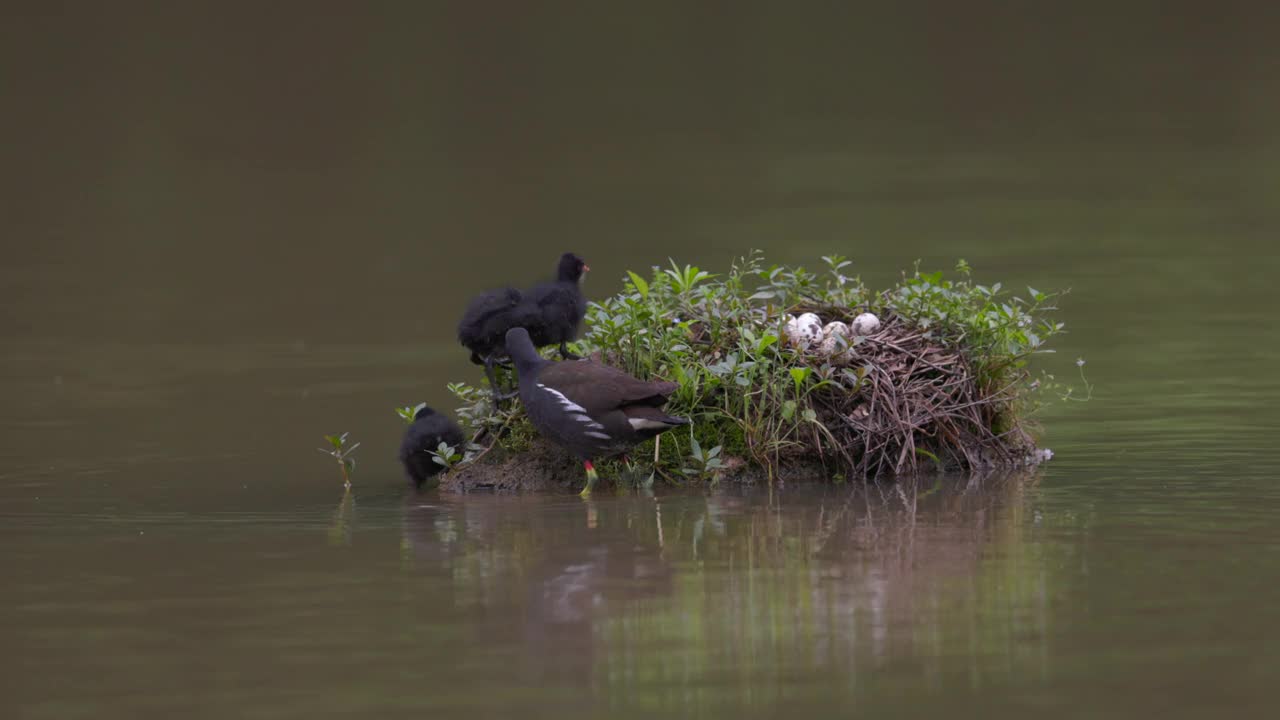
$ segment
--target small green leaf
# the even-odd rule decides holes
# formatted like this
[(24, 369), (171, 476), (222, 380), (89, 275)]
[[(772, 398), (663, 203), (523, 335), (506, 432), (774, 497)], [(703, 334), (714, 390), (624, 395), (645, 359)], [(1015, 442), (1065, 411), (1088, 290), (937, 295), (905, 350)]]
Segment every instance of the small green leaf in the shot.
[(627, 271), (631, 281), (642, 298), (648, 299), (649, 285), (645, 280), (637, 274), (631, 271)]
[(934, 453), (922, 448), (915, 448), (914, 452), (919, 455), (928, 458), (940, 467), (944, 465), (943, 464), (938, 456)]
[(797, 405), (794, 400), (788, 400), (783, 403), (781, 413), (784, 420), (789, 421), (794, 417)]
[(817, 418), (816, 412), (811, 408), (805, 408), (802, 413), (802, 417), (805, 421), (810, 422), (816, 422)]
[(789, 372), (797, 389), (802, 385), (812, 372), (810, 368), (806, 367), (800, 368), (790, 368)]

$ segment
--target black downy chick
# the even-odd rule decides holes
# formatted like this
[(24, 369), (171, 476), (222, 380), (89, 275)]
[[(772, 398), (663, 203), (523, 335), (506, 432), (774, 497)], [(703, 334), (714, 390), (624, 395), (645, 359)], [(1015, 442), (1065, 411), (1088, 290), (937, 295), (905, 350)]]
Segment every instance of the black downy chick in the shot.
[(399, 451), (399, 458), (404, 467), (407, 477), (417, 488), (421, 488), (426, 481), (444, 468), (435, 462), (431, 453), (437, 450), (441, 442), (459, 449), (464, 442), (464, 436), (458, 425), (450, 418), (435, 412), (431, 407), (423, 406), (415, 415), (414, 421), (405, 432)]
[(529, 304), (518, 290), (508, 287), (483, 291), (472, 299), (465, 310), (457, 329), (459, 342), (471, 352), (470, 358), (473, 363), (483, 365), (491, 388), (497, 397), (498, 386), (494, 368), (499, 358), (505, 356), (505, 333), (511, 328), (540, 322), (536, 308)]
[(576, 339), (582, 321), (585, 315), (587, 302), (581, 288), (581, 279), (590, 267), (574, 253), (568, 252), (562, 255), (558, 263), (557, 280), (535, 286), (525, 293), (525, 301), (533, 306), (535, 321), (530, 324), (513, 324), (512, 327), (523, 326), (529, 331), (530, 339), (535, 346), (558, 345), (561, 357), (567, 359), (581, 359), (568, 350), (567, 343)]
[(523, 297), (519, 290), (508, 287), (481, 292), (473, 298), (466, 308), (457, 328), (459, 342), (471, 352), (471, 361), (476, 364), (483, 364), (484, 358), (495, 353), (504, 354), (505, 332), (510, 329), (514, 314)]
[(516, 327), (526, 328), (536, 346), (558, 345), (562, 358), (579, 359), (567, 350), (567, 342), (575, 339), (586, 309), (586, 301), (579, 284), (583, 273), (589, 270), (585, 262), (573, 253), (564, 253), (558, 261), (556, 280), (535, 286), (526, 293), (507, 287), (481, 292), (470, 301), (458, 325), (458, 339), (471, 353), (471, 362), (484, 365), (486, 376), (496, 398), (510, 397), (499, 392), (495, 369), (505, 354), (504, 340), (507, 330)]

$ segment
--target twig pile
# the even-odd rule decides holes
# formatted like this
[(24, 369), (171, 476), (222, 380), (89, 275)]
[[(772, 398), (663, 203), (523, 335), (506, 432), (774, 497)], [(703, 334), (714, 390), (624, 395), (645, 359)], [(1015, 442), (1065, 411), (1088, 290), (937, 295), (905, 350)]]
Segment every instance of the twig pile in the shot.
[[(853, 349), (852, 366), (862, 368), (862, 381), (854, 393), (845, 388), (824, 389), (814, 393), (813, 404), (835, 443), (819, 442), (816, 450), (823, 455), (837, 453), (855, 475), (866, 477), (913, 472), (924, 462), (975, 469), (1010, 463), (1034, 450), (1032, 438), (1017, 424), (1002, 431), (998, 426), (1014, 418), (1009, 409), (1023, 383), (1022, 371), (1007, 373), (1005, 386), (994, 388), (981, 387), (965, 351), (943, 344), (895, 315), (885, 314), (879, 332), (862, 338)], [(829, 318), (833, 308), (822, 308)]]

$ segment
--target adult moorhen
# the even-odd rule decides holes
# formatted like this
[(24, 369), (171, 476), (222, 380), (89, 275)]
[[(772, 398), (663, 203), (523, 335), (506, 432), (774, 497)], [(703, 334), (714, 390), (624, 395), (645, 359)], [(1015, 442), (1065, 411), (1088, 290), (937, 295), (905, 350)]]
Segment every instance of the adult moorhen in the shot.
[(565, 359), (580, 359), (568, 350), (566, 343), (575, 339), (586, 311), (586, 299), (582, 292), (580, 282), (584, 274), (589, 271), (589, 266), (574, 253), (566, 252), (559, 258), (556, 281), (537, 285), (525, 293), (526, 300), (535, 308), (536, 318), (532, 323), (518, 325), (528, 328), (533, 346), (558, 345), (561, 357)]
[(638, 443), (678, 426), (689, 424), (689, 419), (667, 415), (660, 409), (679, 384), (662, 381), (642, 381), (612, 367), (588, 361), (568, 362), (549, 361), (539, 356), (525, 328), (513, 328), (506, 333), (506, 351), (515, 363), (519, 381), (519, 394), (527, 415), (540, 434), (574, 453), (583, 460), (588, 482), (581, 494), (589, 495), (598, 477), (591, 460), (621, 453)]
[(446, 416), (436, 413), (432, 408), (424, 406), (415, 414), (414, 421), (405, 432), (399, 451), (399, 459), (404, 466), (407, 477), (418, 489), (432, 476), (441, 471), (443, 467), (435, 462), (431, 453), (437, 450), (441, 442), (459, 449), (465, 441), (462, 431), (454, 421)]

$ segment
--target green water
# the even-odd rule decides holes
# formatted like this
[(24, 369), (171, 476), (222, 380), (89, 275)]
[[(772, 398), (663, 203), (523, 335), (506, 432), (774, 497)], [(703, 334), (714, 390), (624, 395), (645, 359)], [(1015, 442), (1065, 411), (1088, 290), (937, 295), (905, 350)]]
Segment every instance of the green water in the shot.
[[(1275, 713), (1280, 563), (1276, 280), (1280, 265), (1280, 108), (1274, 10), (1236, 3), (924, 4), (890, 10), (852, 6), (840, 12), (739, 6), (486, 10), (440, 4), (319, 11), (309, 5), (53, 6), (33, 3), (4, 10), (0, 46), (6, 101), (0, 195), (0, 397), (0, 715), (19, 718), (248, 717), (576, 717), (980, 714), (984, 717), (1262, 716)], [(500, 282), (532, 283), (568, 248), (589, 260), (588, 295), (613, 293), (625, 272), (676, 258), (715, 270), (751, 246), (792, 264), (842, 252), (870, 283), (887, 283), (917, 258), (937, 269), (966, 257), (981, 281), (1071, 290), (1059, 314), (1070, 330), (1041, 366), (1069, 380), (1084, 357), (1093, 400), (1052, 406), (1040, 419), (1056, 459), (1032, 475), (934, 479), (878, 487), (800, 486), (577, 497), (411, 494), (393, 457), (403, 426), (391, 408), (423, 400), (448, 408), (447, 380), (479, 378), (450, 332), (469, 291)], [(352, 498), (315, 446), (335, 430), (362, 441)]]

